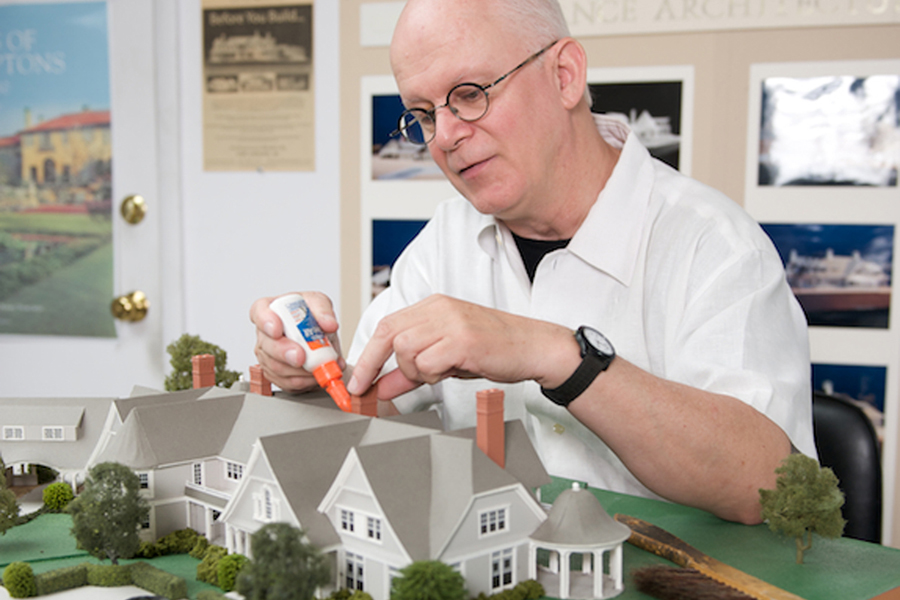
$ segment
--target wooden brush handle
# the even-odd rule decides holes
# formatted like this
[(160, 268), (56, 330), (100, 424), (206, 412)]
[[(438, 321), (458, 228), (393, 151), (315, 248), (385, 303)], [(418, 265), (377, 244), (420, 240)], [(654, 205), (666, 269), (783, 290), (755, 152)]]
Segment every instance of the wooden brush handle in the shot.
[(800, 597), (774, 586), (710, 557), (672, 534), (652, 524), (637, 518), (616, 513), (615, 519), (629, 527), (633, 533), (628, 541), (635, 546), (662, 557), (680, 566), (694, 569), (713, 579), (760, 600), (803, 600)]

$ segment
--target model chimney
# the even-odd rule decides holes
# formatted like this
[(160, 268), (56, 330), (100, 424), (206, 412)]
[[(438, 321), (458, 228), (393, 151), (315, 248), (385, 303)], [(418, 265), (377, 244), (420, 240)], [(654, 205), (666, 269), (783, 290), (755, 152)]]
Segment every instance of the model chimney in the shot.
[(505, 434), (504, 411), (504, 391), (497, 389), (490, 389), (477, 392), (477, 445), (486, 455), (497, 463), (501, 468), (505, 468)]
[(215, 386), (216, 381), (215, 370), (215, 358), (210, 353), (192, 356), (192, 365), (193, 387), (195, 389)]
[(257, 364), (252, 366), (249, 368), (250, 378), (250, 392), (265, 396), (273, 396), (271, 383), (265, 376), (261, 366)]
[(361, 396), (351, 395), (351, 412), (357, 414), (373, 417), (377, 417), (377, 389), (374, 385)]

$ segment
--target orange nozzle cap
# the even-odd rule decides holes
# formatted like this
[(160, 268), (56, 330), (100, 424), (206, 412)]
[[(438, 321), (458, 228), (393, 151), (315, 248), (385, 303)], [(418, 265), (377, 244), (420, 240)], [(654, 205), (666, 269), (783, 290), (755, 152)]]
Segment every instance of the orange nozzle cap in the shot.
[(343, 374), (336, 361), (329, 361), (314, 369), (313, 373), (319, 385), (326, 390), (336, 403), (343, 411), (348, 412), (351, 410), (351, 401), (350, 396), (342, 380)]

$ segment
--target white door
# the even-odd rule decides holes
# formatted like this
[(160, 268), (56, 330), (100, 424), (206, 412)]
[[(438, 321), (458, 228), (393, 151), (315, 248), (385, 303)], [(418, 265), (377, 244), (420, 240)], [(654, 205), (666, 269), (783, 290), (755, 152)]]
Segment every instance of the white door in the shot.
[[(180, 262), (166, 253), (176, 251), (167, 244), (179, 236), (180, 211), (177, 201), (177, 154), (168, 152), (176, 146), (175, 124), (167, 125), (168, 109), (173, 103), (168, 81), (176, 79), (173, 54), (176, 47), (175, 0), (107, 0), (110, 58), (114, 286), (113, 296), (139, 290), (145, 293), (150, 305), (146, 318), (139, 322), (116, 321), (116, 338), (15, 335), (0, 335), (0, 396), (126, 396), (135, 384), (161, 389), (168, 365), (163, 340), (167, 322), (173, 331), (179, 330), (180, 306)], [(138, 225), (127, 224), (119, 210), (124, 197), (137, 193), (145, 199), (148, 208), (145, 218)], [(78, 319), (76, 315), (56, 315), (52, 318)], [(0, 0), (0, 4), (14, 4), (9, 0)]]

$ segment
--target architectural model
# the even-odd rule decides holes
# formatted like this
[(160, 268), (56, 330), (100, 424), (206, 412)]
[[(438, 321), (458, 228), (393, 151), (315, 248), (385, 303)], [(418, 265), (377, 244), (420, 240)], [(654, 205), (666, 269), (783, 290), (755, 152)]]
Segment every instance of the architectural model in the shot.
[[(141, 535), (149, 541), (189, 526), (230, 551), (251, 555), (250, 535), (267, 522), (284, 521), (302, 529), (332, 562), (332, 589), (366, 590), (376, 600), (389, 599), (391, 577), (414, 560), (440, 560), (460, 570), (471, 594), (491, 594), (533, 577), (543, 583), (548, 593), (563, 598), (609, 598), (622, 591), (621, 543), (628, 537), (588, 491), (564, 501), (549, 515), (536, 494), (550, 480), (520, 420), (503, 421), (503, 393), (495, 390), (479, 393), (478, 426), (444, 433), (436, 413), (428, 412), (383, 419), (340, 411), (324, 393), (274, 397), (257, 371), (251, 373), (253, 392), (243, 383), (229, 389), (206, 387), (167, 393), (136, 387), (129, 398), (0, 399), (3, 458), (19, 478), (26, 464), (44, 464), (58, 470), (61, 478), (76, 487), (92, 464), (112, 460), (131, 467), (138, 475), (152, 511)], [(586, 509), (591, 520), (601, 513), (607, 518), (597, 524), (612, 525), (610, 534), (601, 534), (565, 525)], [(585, 556), (583, 571), (569, 574), (570, 535), (577, 535), (575, 551)], [(549, 550), (550, 567), (537, 568), (536, 549)], [(208, 385), (210, 378), (197, 375), (196, 383)], [(355, 411), (374, 413), (357, 402)]]

